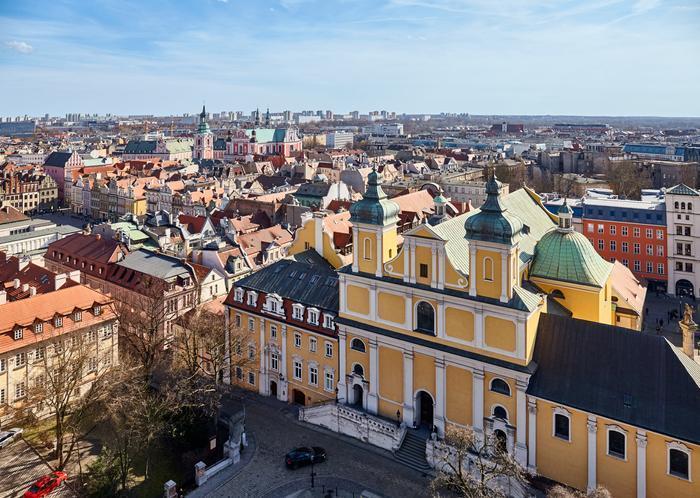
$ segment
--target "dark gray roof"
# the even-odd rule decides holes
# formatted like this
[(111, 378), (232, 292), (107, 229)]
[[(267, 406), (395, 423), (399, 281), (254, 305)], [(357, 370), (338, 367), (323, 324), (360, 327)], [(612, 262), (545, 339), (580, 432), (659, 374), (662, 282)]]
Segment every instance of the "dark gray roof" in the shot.
[(290, 258), (281, 260), (254, 273), (238, 281), (234, 285), (265, 293), (274, 293), (282, 297), (304, 305), (317, 307), (325, 310), (338, 311), (339, 303), (338, 275), (331, 265), (327, 262), (312, 249), (298, 254)]
[(700, 425), (697, 418), (700, 413), (700, 366), (688, 358), (683, 358), (681, 353), (663, 337), (644, 334), (627, 329), (543, 313), (540, 319), (533, 360), (539, 365), (530, 382), (527, 393), (547, 400), (693, 443), (700, 443)]
[(44, 163), (45, 166), (64, 167), (66, 163), (70, 158), (72, 156), (72, 152), (52, 152), (46, 159)]
[(331, 185), (329, 183), (321, 182), (317, 182), (315, 183), (307, 183), (300, 185), (296, 192), (293, 195), (296, 197), (302, 196), (322, 198), (328, 195), (329, 190)]
[(154, 153), (157, 147), (157, 140), (130, 140), (127, 145), (124, 151), (124, 154), (145, 154)]
[(185, 278), (191, 275), (188, 269), (182, 261), (176, 258), (153, 252), (143, 249), (130, 252), (123, 260), (117, 263), (117, 265), (159, 278), (169, 280), (179, 276)]

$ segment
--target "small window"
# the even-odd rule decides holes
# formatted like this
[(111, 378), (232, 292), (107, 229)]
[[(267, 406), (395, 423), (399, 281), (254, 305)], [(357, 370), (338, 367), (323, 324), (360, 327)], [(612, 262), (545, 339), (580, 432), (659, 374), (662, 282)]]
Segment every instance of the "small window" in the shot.
[(554, 416), (554, 436), (566, 441), (570, 441), (570, 421), (569, 417), (565, 415), (557, 412)]
[(80, 311), (76, 311), (73, 318), (75, 322), (80, 322), (82, 319), (82, 312)]
[(371, 260), (372, 258), (372, 240), (368, 237), (364, 239), (363, 244), (363, 258), (366, 260)]
[(39, 322), (34, 324), (34, 332), (35, 334), (39, 334), (43, 332), (43, 323), (41, 322)]
[(295, 360), (293, 366), (293, 376), (295, 380), (301, 380), (302, 374), (302, 364), (299, 360)]
[(507, 412), (502, 406), (494, 406), (493, 411), (493, 417), (499, 419), (506, 420), (508, 419)]
[(333, 344), (329, 342), (326, 342), (325, 345), (325, 356), (330, 358), (331, 357), (333, 356)]
[(419, 274), (421, 278), (428, 278), (428, 265), (426, 264), (421, 263), (419, 266)]
[(236, 377), (238, 380), (242, 380), (243, 376), (243, 371), (241, 367), (236, 367)]
[(622, 432), (616, 429), (608, 429), (608, 455), (616, 457), (622, 459), (626, 459), (626, 435)]
[(317, 350), (317, 339), (312, 337), (309, 340), (309, 348), (310, 352), (316, 352)]
[(270, 328), (270, 337), (274, 339), (275, 338), (277, 337), (277, 325), (272, 325), (271, 323)]
[(493, 265), (493, 261), (490, 257), (483, 258), (483, 279), (486, 281), (493, 281), (494, 278), (493, 275), (494, 270)]
[(14, 340), (19, 340), (23, 338), (23, 329), (21, 328), (16, 328), (14, 331), (13, 338), (14, 336)]
[(334, 319), (333, 315), (325, 314), (324, 315), (324, 321), (323, 325), (325, 328), (332, 329), (334, 328)]
[(256, 384), (255, 383), (255, 375), (253, 372), (249, 372), (248, 377), (248, 383), (252, 385)]
[(510, 388), (508, 384), (503, 380), (499, 378), (496, 378), (491, 381), (490, 391), (494, 392), (508, 396), (510, 396)]
[(361, 340), (357, 338), (353, 338), (351, 342), (351, 349), (352, 349), (359, 352), (365, 353), (366, 351), (365, 343)]
[(54, 318), (54, 327), (57, 328), (61, 328), (63, 325), (63, 317), (58, 316)]
[(102, 309), (100, 305), (95, 305), (93, 308), (93, 314), (96, 316), (101, 315), (102, 311)]
[(248, 327), (249, 331), (254, 331), (255, 325), (255, 321), (253, 318), (249, 318), (248, 323)]
[(359, 376), (364, 376), (364, 369), (362, 365), (358, 363), (356, 363), (353, 367), (353, 373)]
[(300, 348), (301, 346), (302, 341), (301, 334), (299, 333), (295, 333), (294, 336), (294, 343), (295, 347)]
[(679, 449), (671, 448), (669, 450), (669, 461), (668, 474), (687, 480), (689, 480), (689, 472), (690, 468), (689, 463), (689, 456), (688, 452)]

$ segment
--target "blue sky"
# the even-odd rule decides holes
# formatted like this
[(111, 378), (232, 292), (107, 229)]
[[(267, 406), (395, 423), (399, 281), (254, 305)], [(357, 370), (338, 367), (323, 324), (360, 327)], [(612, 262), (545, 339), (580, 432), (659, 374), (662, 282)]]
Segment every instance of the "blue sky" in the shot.
[(700, 3), (696, 0), (501, 0), (0, 0), (0, 69), (2, 73), (0, 115), (79, 112), (145, 113), (162, 114), (196, 112), (204, 100), (210, 110), (293, 109), (331, 109), (338, 112), (384, 109), (402, 112), (470, 112), (476, 114), (554, 114), (700, 116)]

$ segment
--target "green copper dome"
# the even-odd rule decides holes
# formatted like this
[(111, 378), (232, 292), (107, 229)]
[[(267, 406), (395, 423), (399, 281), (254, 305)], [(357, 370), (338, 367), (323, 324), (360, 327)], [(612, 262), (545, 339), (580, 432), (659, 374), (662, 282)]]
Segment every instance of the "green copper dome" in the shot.
[(350, 208), (351, 217), (350, 221), (356, 223), (361, 223), (385, 226), (398, 221), (399, 206), (393, 201), (389, 200), (388, 197), (381, 187), (381, 180), (375, 168), (368, 176), (368, 181), (367, 188), (362, 200), (355, 202)]
[(518, 241), (521, 235), (523, 224), (519, 217), (509, 212), (503, 203), (500, 194), (502, 185), (493, 174), (486, 184), (487, 199), (481, 207), (478, 213), (468, 218), (465, 224), (465, 237), (469, 240), (477, 240), (511, 245)]
[(583, 234), (567, 229), (558, 228), (550, 231), (544, 235), (536, 245), (534, 259), (530, 271), (530, 276), (594, 286), (601, 287), (605, 284), (612, 268), (611, 264), (604, 260), (595, 250), (589, 241)]

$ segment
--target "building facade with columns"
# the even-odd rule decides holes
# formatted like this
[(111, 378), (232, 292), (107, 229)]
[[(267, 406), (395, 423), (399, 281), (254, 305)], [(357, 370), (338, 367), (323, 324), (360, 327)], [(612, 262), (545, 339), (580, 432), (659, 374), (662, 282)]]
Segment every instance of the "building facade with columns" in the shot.
[(403, 233), (403, 245), (399, 247), (396, 227), (398, 206), (383, 193), (377, 173), (371, 173), (364, 198), (352, 206), (353, 262), (339, 271), (338, 355), (338, 400), (386, 418), (399, 419), (409, 427), (426, 426), (442, 437), (447, 426), (472, 427), (480, 437), (491, 436), (529, 471), (583, 490), (604, 484), (616, 496), (698, 496), (700, 434), (692, 414), (700, 411), (700, 366), (661, 337), (647, 336), (617, 326), (611, 264), (599, 256), (584, 235), (573, 231), (571, 210), (563, 205), (557, 217), (547, 212), (538, 196), (525, 188), (502, 196), (499, 182), (493, 176), (487, 183), (487, 198), (482, 208), (432, 226), (422, 225)]

